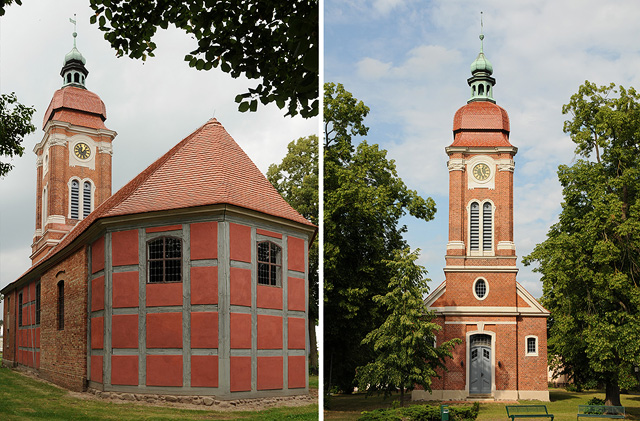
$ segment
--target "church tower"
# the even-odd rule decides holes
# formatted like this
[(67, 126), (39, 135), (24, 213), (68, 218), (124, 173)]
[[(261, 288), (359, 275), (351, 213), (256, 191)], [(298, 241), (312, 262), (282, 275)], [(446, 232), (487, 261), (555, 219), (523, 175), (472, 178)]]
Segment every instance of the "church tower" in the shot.
[(421, 390), (414, 393), (415, 399), (533, 399), (548, 400), (546, 348), (546, 319), (549, 313), (516, 281), (517, 267), (513, 225), (514, 163), (517, 148), (509, 142), (510, 124), (507, 112), (497, 104), (493, 96), (496, 80), (492, 77), (493, 67), (482, 51), (484, 35), (480, 35), (481, 50), (471, 67), (471, 76), (467, 81), (471, 89), (471, 98), (455, 114), (453, 124), (453, 143), (444, 149), (448, 155), (449, 183), (449, 233), (444, 266), (445, 280), (426, 300), (427, 306), (436, 313), (438, 322), (442, 328), (435, 341), (439, 343), (457, 337), (464, 341), (454, 349), (454, 358), (447, 361), (447, 369), (432, 383), (433, 395)]
[(111, 195), (111, 166), (112, 142), (117, 133), (105, 127), (106, 111), (104, 103), (96, 94), (86, 89), (86, 79), (89, 73), (85, 66), (86, 60), (76, 47), (77, 32), (73, 31), (74, 45), (71, 51), (65, 56), (61, 74), (63, 81), (62, 88), (55, 92), (43, 120), (44, 138), (33, 148), (37, 158), (36, 228), (33, 239), (31, 259), (33, 264), (44, 257), (78, 222), (86, 217)]

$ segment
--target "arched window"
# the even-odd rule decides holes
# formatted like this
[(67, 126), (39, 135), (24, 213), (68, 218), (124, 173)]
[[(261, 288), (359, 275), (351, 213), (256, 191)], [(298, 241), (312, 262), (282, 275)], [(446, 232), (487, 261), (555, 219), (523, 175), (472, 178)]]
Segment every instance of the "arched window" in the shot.
[(482, 85), (479, 85), (479, 95), (484, 95), (484, 85), (480, 84)]
[(280, 246), (270, 241), (260, 241), (257, 245), (258, 258), (257, 261), (257, 272), (258, 284), (276, 286), (281, 286), (281, 261), (282, 250)]
[(490, 202), (485, 202), (483, 206), (483, 251), (490, 251), (492, 248), (492, 206)]
[(148, 283), (173, 282), (181, 282), (182, 264), (181, 239), (172, 237), (161, 237), (147, 242)]
[(472, 202), (470, 208), (470, 250), (475, 251), (479, 250), (479, 204), (476, 202)]
[(90, 182), (85, 180), (83, 188), (83, 218), (85, 218), (90, 214), (92, 206), (92, 186)]
[(66, 81), (67, 83), (71, 83), (71, 74), (69, 73), (67, 73), (66, 77)]
[(70, 217), (73, 219), (79, 219), (79, 182), (76, 180), (72, 180), (71, 183), (70, 207)]
[(79, 83), (80, 79), (79, 81), (79, 75), (78, 73), (74, 73), (74, 82)]
[(491, 202), (487, 201), (481, 205), (478, 201), (473, 201), (469, 206), (469, 249), (472, 255), (487, 255), (493, 253), (493, 206)]
[(58, 292), (57, 303), (57, 326), (58, 330), (63, 330), (64, 328), (64, 281), (59, 281), (57, 285)]

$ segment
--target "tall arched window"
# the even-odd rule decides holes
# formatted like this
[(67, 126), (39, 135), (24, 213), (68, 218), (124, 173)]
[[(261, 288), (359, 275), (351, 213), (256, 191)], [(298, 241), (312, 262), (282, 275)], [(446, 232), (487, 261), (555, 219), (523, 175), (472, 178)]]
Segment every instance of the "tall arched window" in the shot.
[(92, 206), (92, 186), (90, 182), (85, 180), (83, 188), (83, 218), (85, 218), (90, 214)]
[(262, 241), (257, 244), (258, 259), (257, 260), (257, 270), (258, 284), (277, 286), (281, 285), (281, 256), (282, 254), (280, 246), (270, 241)]
[(58, 330), (64, 330), (64, 281), (59, 281), (57, 285), (58, 292), (57, 303), (57, 326)]
[(72, 180), (71, 183), (70, 207), (70, 217), (73, 219), (79, 219), (79, 182), (76, 180)]
[(147, 244), (148, 283), (171, 282), (181, 282), (182, 264), (181, 239), (170, 237), (162, 237), (149, 241)]
[(469, 207), (469, 249), (471, 255), (488, 255), (493, 253), (493, 207), (492, 203), (488, 201), (481, 204), (476, 201), (472, 201)]

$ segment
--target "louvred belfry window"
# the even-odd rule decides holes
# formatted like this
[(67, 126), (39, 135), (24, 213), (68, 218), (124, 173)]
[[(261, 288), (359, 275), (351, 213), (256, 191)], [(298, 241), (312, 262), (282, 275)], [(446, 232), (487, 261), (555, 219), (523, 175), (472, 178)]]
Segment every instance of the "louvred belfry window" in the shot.
[(478, 201), (472, 201), (469, 207), (469, 250), (472, 255), (489, 255), (493, 254), (493, 222), (494, 218), (493, 211), (493, 206), (491, 202), (486, 202), (481, 205)]
[(79, 182), (76, 180), (72, 180), (71, 185), (71, 189), (70, 208), (71, 210), (70, 215), (72, 219), (79, 219)]
[(263, 241), (257, 243), (258, 259), (258, 265), (257, 269), (258, 284), (275, 286), (279, 286), (281, 283), (281, 260), (282, 250), (280, 246), (270, 241)]
[(182, 282), (182, 248), (181, 239), (172, 237), (161, 237), (147, 242), (148, 283), (171, 282)]
[(90, 214), (92, 206), (92, 199), (92, 187), (90, 182), (86, 181), (85, 183), (84, 181), (83, 192), (83, 218), (85, 218)]

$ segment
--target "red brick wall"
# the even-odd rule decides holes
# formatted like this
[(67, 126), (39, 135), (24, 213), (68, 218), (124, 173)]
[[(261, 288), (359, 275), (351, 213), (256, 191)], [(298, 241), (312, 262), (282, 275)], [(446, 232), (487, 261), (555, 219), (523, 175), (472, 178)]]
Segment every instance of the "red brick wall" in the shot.
[[(520, 389), (527, 390), (547, 390), (548, 386), (547, 369), (547, 347), (546, 318), (542, 317), (519, 317), (517, 337), (518, 345), (518, 366), (519, 370), (518, 385)], [(525, 337), (529, 335), (533, 335), (537, 336), (538, 346), (538, 356), (526, 356), (526, 344)]]
[[(86, 366), (88, 293), (86, 276), (87, 270), (87, 253), (83, 247), (45, 273), (41, 278), (42, 300), (41, 327), (41, 345), (42, 353), (40, 363), (41, 375), (48, 380), (72, 390), (83, 390), (87, 376)], [(64, 280), (64, 330), (58, 330), (57, 308), (58, 284), (60, 280)]]

